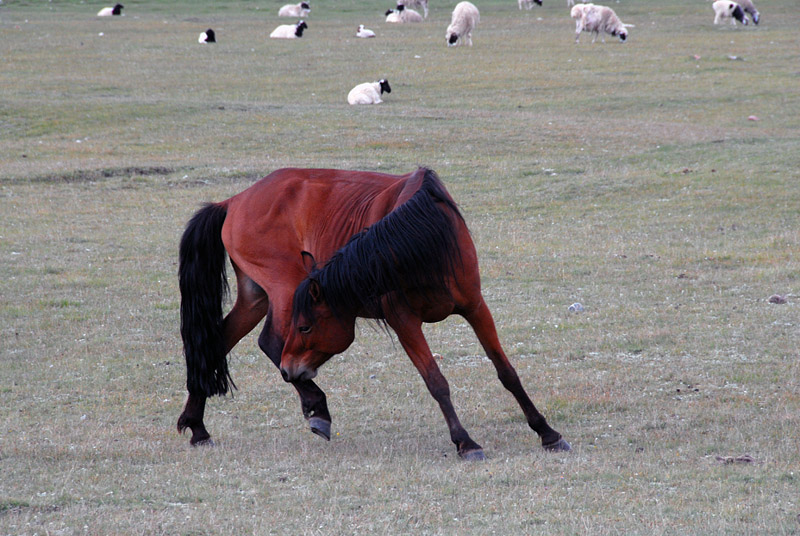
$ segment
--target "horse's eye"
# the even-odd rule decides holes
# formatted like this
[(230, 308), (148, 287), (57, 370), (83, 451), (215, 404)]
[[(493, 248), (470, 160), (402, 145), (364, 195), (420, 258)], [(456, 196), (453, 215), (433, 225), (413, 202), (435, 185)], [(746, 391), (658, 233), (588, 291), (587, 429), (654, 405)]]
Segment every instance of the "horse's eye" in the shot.
[(298, 331), (302, 334), (306, 334), (310, 333), (312, 328), (309, 326), (300, 326), (298, 329)]

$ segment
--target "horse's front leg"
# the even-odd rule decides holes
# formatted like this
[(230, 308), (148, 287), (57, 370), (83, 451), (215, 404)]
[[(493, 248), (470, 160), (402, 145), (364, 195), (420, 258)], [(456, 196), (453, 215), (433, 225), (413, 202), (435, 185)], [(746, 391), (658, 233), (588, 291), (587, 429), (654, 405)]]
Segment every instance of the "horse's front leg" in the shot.
[(430, 393), (438, 403), (443, 414), (450, 432), (451, 439), (456, 446), (459, 457), (471, 461), (485, 459), (482, 447), (474, 441), (470, 437), (459, 421), (451, 401), (449, 385), (439, 368), (425, 339), (421, 327), (422, 321), (414, 316), (405, 316), (401, 319), (395, 316), (386, 320), (395, 331), (402, 346), (421, 375)]
[[(301, 408), (304, 418), (308, 421), (311, 431), (326, 440), (330, 440), (332, 419), (329, 412), (325, 393), (311, 380), (292, 382), (298, 393), (301, 403)], [(275, 365), (279, 368), (284, 341), (274, 330), (271, 310), (267, 315), (264, 327), (258, 339), (259, 346)]]

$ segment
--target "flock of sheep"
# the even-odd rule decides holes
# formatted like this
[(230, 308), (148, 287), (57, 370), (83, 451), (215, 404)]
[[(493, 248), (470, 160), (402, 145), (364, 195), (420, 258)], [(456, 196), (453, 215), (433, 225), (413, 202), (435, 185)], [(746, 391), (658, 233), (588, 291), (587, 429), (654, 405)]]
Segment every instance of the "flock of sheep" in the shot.
[[(570, 16), (576, 23), (575, 39), (577, 43), (582, 32), (593, 33), (593, 44), (599, 35), (604, 43), (605, 33), (618, 38), (623, 42), (627, 40), (629, 24), (624, 24), (610, 7), (584, 2), (576, 5), (574, 0), (567, 0), (567, 6), (571, 7)], [(447, 46), (465, 45), (472, 46), (472, 32), (480, 19), (480, 13), (476, 6), (467, 0), (458, 3), (453, 10), (450, 23), (446, 31)], [(715, 14), (714, 24), (719, 24), (728, 18), (735, 27), (736, 21), (748, 25), (747, 14), (755, 24), (759, 23), (760, 15), (751, 0), (715, 0), (711, 6)], [(300, 18), (297, 23), (280, 25), (270, 34), (270, 38), (291, 39), (300, 38), (308, 27), (303, 18), (310, 14), (311, 8), (308, 0), (302, 0), (296, 4), (286, 4), (279, 9), (278, 16)], [(386, 23), (411, 23), (422, 22), (428, 15), (428, 0), (397, 0), (396, 7), (385, 12)], [(359, 84), (350, 91), (347, 98), (349, 105), (382, 103), (381, 94), (392, 92), (388, 81), (384, 79), (378, 81)], [(100, 17), (120, 15), (124, 5), (118, 4), (112, 7), (105, 7), (96, 14)], [(214, 31), (210, 28), (199, 35), (198, 43), (213, 43), (217, 41)], [(360, 24), (355, 35), (360, 38), (374, 38), (376, 33)], [(531, 10), (534, 3), (541, 6), (543, 0), (518, 0), (519, 9)], [(424, 14), (414, 11), (413, 7), (422, 8)]]

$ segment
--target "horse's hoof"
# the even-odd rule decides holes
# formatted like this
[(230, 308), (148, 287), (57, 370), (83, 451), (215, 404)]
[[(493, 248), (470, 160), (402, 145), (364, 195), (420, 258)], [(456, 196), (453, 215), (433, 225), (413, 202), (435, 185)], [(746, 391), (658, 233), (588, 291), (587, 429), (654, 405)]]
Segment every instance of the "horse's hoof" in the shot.
[(561, 438), (559, 440), (553, 443), (547, 444), (543, 444), (543, 448), (548, 451), (553, 452), (566, 452), (572, 450), (570, 445), (567, 441)]
[(191, 446), (196, 447), (214, 447), (215, 445), (214, 441), (209, 437), (208, 438), (197, 440), (198, 441), (192, 440), (190, 442)]
[(330, 442), (331, 422), (323, 419), (319, 417), (310, 417), (309, 420), (309, 424), (312, 432)]
[(482, 449), (475, 449), (467, 451), (463, 452), (460, 452), (459, 455), (463, 460), (468, 461), (483, 461), (487, 459)]

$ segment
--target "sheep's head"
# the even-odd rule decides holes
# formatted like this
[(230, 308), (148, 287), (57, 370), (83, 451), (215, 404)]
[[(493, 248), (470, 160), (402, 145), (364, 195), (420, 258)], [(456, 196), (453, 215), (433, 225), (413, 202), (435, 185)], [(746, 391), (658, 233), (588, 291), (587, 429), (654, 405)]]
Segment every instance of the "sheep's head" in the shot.
[(390, 9), (388, 9), (385, 13), (384, 15), (387, 16), (391, 15), (390, 14), (394, 12), (394, 10)]
[(381, 94), (386, 93), (391, 93), (391, 88), (388, 82), (389, 81), (385, 79), (381, 79), (379, 82), (381, 91)]
[(758, 25), (760, 20), (760, 15), (758, 11), (756, 11), (753, 15), (753, 20), (754, 24)]
[(303, 9), (311, 11), (310, 10), (310, 5), (306, 2), (301, 2), (300, 7)]
[(628, 36), (628, 32), (627, 29), (624, 28), (618, 32), (619, 37), (622, 42), (624, 42), (626, 41)]
[(398, 12), (400, 12), (404, 11), (405, 7), (403, 4), (397, 4), (396, 8)]
[(454, 46), (457, 42), (459, 37), (457, 33), (452, 33), (448, 34), (447, 39), (448, 46)]
[(748, 25), (748, 21), (741, 7), (737, 4), (732, 4), (731, 6), (733, 9), (732, 13), (732, 17), (744, 25)]

